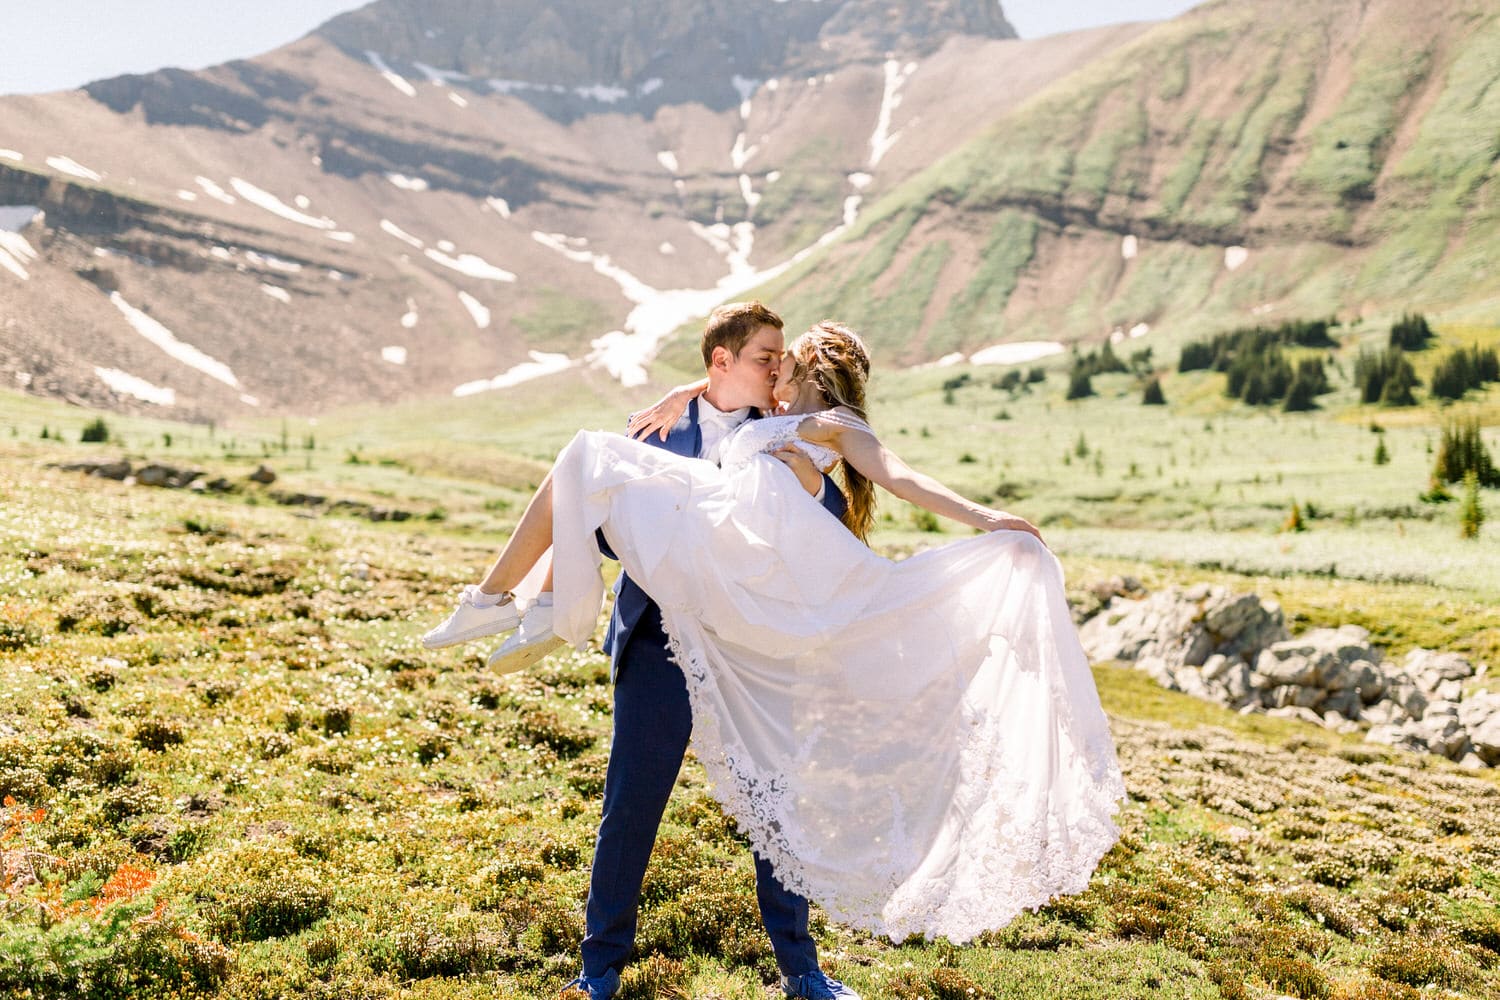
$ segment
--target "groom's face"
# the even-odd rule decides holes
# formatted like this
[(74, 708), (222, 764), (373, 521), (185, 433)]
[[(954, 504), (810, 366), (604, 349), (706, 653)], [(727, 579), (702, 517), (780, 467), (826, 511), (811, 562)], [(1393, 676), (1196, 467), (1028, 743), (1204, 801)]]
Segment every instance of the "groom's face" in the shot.
[(782, 330), (769, 325), (763, 325), (748, 339), (737, 357), (723, 349), (715, 349), (715, 370), (710, 372), (711, 377), (717, 375), (717, 392), (723, 408), (732, 409), (748, 406), (770, 409), (774, 406), (772, 393), (783, 350), (784, 341)]

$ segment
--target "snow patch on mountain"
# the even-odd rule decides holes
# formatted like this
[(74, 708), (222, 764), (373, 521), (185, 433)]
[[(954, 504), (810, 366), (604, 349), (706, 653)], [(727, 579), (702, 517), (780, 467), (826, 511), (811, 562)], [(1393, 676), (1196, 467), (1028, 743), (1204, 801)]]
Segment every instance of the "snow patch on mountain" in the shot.
[(868, 167), (873, 169), (901, 136), (899, 131), (894, 134), (890, 132), (892, 115), (901, 102), (900, 88), (918, 67), (913, 61), (903, 65), (897, 60), (890, 59), (884, 63), (885, 84), (876, 126), (870, 140), (871, 153)]
[(461, 302), (479, 329), (488, 329), (491, 322), (491, 311), (470, 294), (464, 291), (459, 291), (458, 296)]
[(1022, 341), (995, 345), (980, 350), (969, 356), (969, 363), (977, 365), (1005, 365), (1025, 363), (1056, 355), (1064, 352), (1065, 348), (1061, 343), (1044, 341)]
[(281, 201), (278, 197), (238, 177), (230, 177), (230, 185), (238, 195), (253, 204), (284, 219), (302, 225), (322, 230), (332, 230), (337, 228), (337, 223), (326, 217), (314, 218)]
[(109, 298), (133, 329), (148, 341), (176, 360), (232, 388), (240, 389), (240, 383), (229, 366), (193, 346), (177, 338), (175, 334), (155, 319), (131, 305), (117, 292), (111, 292)]
[(395, 186), (403, 190), (418, 192), (429, 190), (430, 184), (426, 179), (419, 177), (411, 177), (398, 173), (385, 173), (386, 179)]
[(30, 275), (25, 265), (39, 259), (39, 254), (19, 232), (42, 214), (38, 206), (0, 206), (0, 266), (14, 274), (22, 280), (29, 280)]
[(406, 232), (389, 220), (383, 218), (380, 223), (381, 230), (417, 249), (423, 249), (425, 245), (422, 240)]
[(268, 253), (264, 254), (253, 250), (245, 250), (245, 259), (255, 265), (290, 274), (300, 273), (303, 269), (303, 265), (297, 262), (284, 259)]
[(197, 176), (194, 181), (207, 195), (223, 203), (231, 205), (236, 204), (237, 199), (227, 193), (215, 181), (203, 176)]
[(491, 378), (464, 383), (451, 392), (457, 398), (488, 391), (513, 387), (524, 382), (566, 370), (576, 363), (563, 354), (553, 354), (529, 350), (530, 361), (521, 363)]
[(53, 155), (47, 157), (45, 161), (47, 165), (61, 172), (87, 180), (98, 182), (103, 180), (102, 175), (91, 169), (66, 156)]
[(368, 61), (392, 87), (409, 97), (416, 97), (415, 87), (408, 81), (393, 70), (378, 53), (367, 49), (365, 54)]
[(477, 255), (464, 253), (454, 257), (438, 249), (428, 248), (424, 251), (428, 258), (443, 266), (468, 276), (484, 280), (504, 282), (516, 282), (515, 274), (491, 264)]
[(174, 389), (156, 386), (142, 378), (114, 368), (95, 366), (94, 371), (97, 377), (113, 390), (119, 393), (161, 406), (174, 406), (176, 401)]

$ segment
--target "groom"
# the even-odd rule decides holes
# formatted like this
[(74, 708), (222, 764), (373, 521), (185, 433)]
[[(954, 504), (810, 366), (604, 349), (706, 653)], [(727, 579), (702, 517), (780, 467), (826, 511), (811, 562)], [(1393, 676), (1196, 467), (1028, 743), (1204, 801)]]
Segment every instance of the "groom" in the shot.
[[(604, 643), (610, 654), (614, 689), (613, 738), (604, 787), (603, 813), (596, 841), (582, 947), (583, 973), (568, 986), (598, 1000), (614, 996), (634, 943), (641, 886), (663, 813), (684, 758), (693, 722), (682, 670), (671, 659), (659, 607), (638, 585), (621, 572), (615, 588), (616, 600)], [(722, 306), (710, 316), (701, 339), (709, 386), (664, 438), (650, 433), (645, 440), (676, 454), (717, 461), (720, 449), (733, 430), (757, 409), (773, 409), (772, 390), (784, 348), (782, 319), (757, 301)], [(808, 930), (808, 901), (782, 887), (767, 861), (755, 856), (758, 905), (782, 976), (782, 988), (788, 997), (859, 999), (855, 993), (819, 971), (815, 944)], [(824, 507), (841, 518), (846, 505), (842, 494), (825, 474), (818, 492)], [(806, 458), (779, 454), (805, 482), (817, 474)], [(601, 549), (613, 557), (600, 533)]]

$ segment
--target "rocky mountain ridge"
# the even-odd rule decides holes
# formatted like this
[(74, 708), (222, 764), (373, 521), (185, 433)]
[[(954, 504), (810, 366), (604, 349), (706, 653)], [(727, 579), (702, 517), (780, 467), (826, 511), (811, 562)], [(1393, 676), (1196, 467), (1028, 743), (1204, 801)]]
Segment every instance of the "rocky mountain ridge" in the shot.
[[(488, 2), (409, 4), (381, 0), (271, 54), (194, 73), (171, 70), (101, 82), (71, 93), (0, 99), (0, 328), (0, 373), (26, 389), (86, 403), (205, 417), (248, 409), (305, 411), (362, 400), (501, 390), (519, 380), (579, 368), (636, 384), (664, 337), (846, 230), (867, 203), (1072, 67), (1140, 32), (1128, 27), (1033, 43), (1014, 41), (997, 4), (740, 1), (689, 9), (667, 2), (621, 9), (593, 3), (538, 8)], [(955, 80), (987, 82), (963, 108), (946, 108)], [(567, 53), (539, 42), (568, 13)], [(484, 74), (504, 73), (549, 81), (545, 91)], [(630, 102), (618, 97), (621, 80), (650, 93)], [(673, 72), (651, 89), (640, 73)], [(664, 54), (637, 51), (654, 34)]]
[(82, 402), (199, 416), (266, 410), (303, 412), (359, 401), (492, 391), (573, 370), (640, 385), (672, 336), (725, 299), (758, 294), (796, 325), (833, 315), (863, 328), (887, 365), (960, 358), (1034, 358), (1072, 343), (1149, 336), (1168, 351), (1177, 337), (1283, 317), (1411, 310), (1484, 322), (1500, 295), (1489, 260), (1500, 251), (1500, 88), (1490, 52), (1500, 43), (1500, 16), (1479, 0), (1443, 0), (1419, 17), (1395, 0), (1210, 2), (1166, 25), (1126, 25), (1029, 41), (1012, 39), (999, 6), (975, 0), (743, 0), (692, 7), (664, 0), (623, 10), (582, 0), (546, 7), (463, 0), (432, 4), (380, 0), (279, 51), (195, 73), (164, 71), (61, 94), (0, 99), (0, 380)]

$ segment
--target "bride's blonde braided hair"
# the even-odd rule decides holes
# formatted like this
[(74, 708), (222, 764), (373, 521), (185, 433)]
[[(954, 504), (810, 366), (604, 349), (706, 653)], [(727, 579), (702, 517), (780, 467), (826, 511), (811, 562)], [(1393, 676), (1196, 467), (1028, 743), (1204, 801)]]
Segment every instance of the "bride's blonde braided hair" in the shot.
[[(821, 391), (830, 407), (843, 406), (868, 423), (866, 408), (866, 388), (871, 366), (868, 348), (853, 330), (836, 321), (825, 320), (812, 327), (795, 341), (791, 349), (794, 362), (794, 379), (810, 378)], [(853, 534), (865, 541), (874, 521), (875, 493), (874, 484), (845, 461), (841, 461), (844, 490), (848, 502), (843, 522)]]

